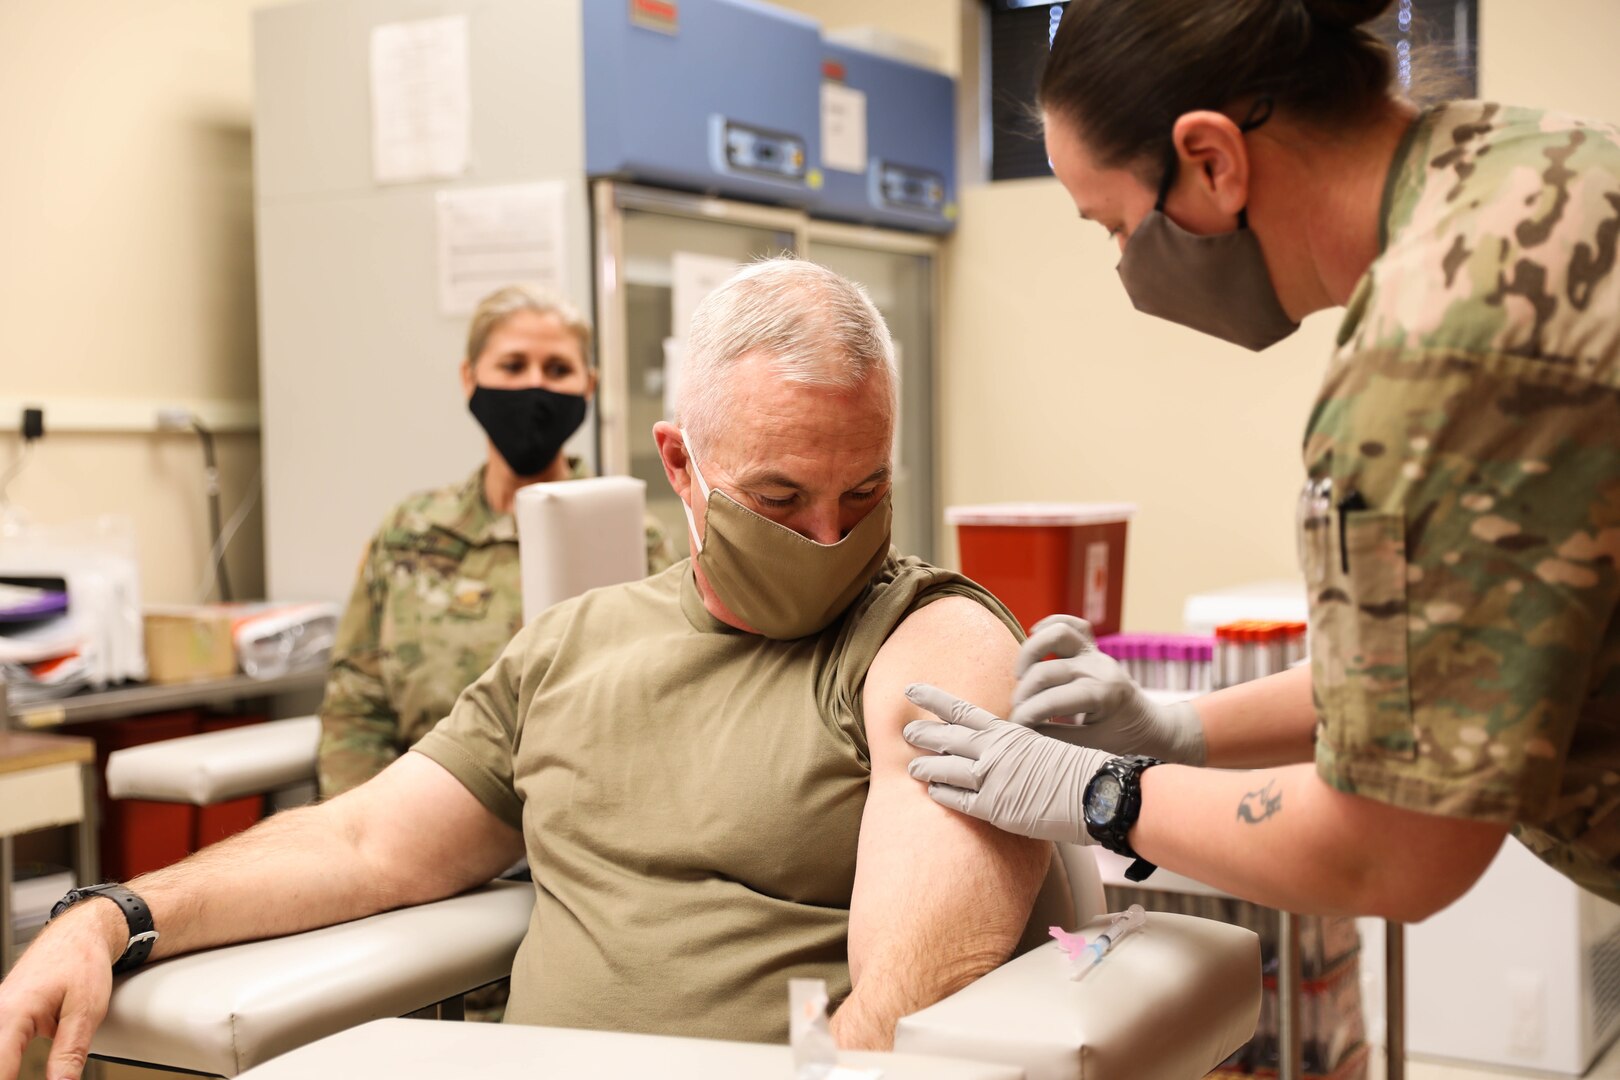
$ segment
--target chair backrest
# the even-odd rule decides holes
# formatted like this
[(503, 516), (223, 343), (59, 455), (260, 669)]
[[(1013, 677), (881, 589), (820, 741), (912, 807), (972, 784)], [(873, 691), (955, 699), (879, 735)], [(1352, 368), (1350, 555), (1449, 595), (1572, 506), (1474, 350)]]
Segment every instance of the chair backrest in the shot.
[(517, 491), (514, 510), (519, 536), (524, 617), (526, 622), (554, 604), (594, 588), (639, 579), (647, 574), (645, 527), (646, 483), (629, 477), (617, 476), (533, 484)]
[(1092, 848), (1059, 842), (1057, 847), (1069, 880), (1075, 909), (1076, 926), (1083, 925), (1092, 919), (1107, 912), (1102, 881)]

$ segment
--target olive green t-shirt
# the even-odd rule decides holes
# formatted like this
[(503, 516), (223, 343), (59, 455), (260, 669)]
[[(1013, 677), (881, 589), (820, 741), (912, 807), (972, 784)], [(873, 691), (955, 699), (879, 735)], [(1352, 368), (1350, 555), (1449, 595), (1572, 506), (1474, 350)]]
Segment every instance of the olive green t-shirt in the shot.
[[(754, 1041), (786, 1040), (788, 978), (823, 977), (835, 1002), (850, 993), (846, 938), (859, 832), (871, 772), (860, 697), (867, 669), (883, 643), (909, 612), (947, 595), (968, 596), (983, 604), (1019, 634), (1014, 618), (984, 590), (960, 575), (892, 554), (872, 584), (843, 617), (819, 634), (792, 641), (775, 641), (726, 627), (703, 608), (688, 560), (644, 581), (596, 590), (547, 610), (519, 633), (492, 668), (462, 695), (451, 714), (413, 748), (448, 769), (493, 813), (523, 832), (537, 899), (530, 926), (515, 960), (507, 1018), (513, 1022)], [(1069, 921), (1063, 882), (1050, 876), (1030, 926)]]

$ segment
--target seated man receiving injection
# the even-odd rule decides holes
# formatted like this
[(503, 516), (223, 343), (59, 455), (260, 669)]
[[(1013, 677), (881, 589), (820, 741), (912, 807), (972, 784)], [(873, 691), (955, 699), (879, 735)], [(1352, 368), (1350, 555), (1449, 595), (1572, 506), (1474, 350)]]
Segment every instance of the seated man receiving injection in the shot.
[[(701, 304), (692, 321), (676, 424), (653, 431), (672, 487), (690, 508), (695, 557), (641, 582), (596, 590), (551, 608), (528, 625), (431, 733), (373, 780), (324, 804), (279, 814), (246, 833), (128, 885), (149, 904), (159, 935), (152, 957), (288, 933), (448, 896), (489, 880), (526, 852), (536, 891), (536, 910), (515, 962), (508, 1021), (759, 1041), (785, 1040), (789, 977), (825, 977), (834, 1001), (833, 1032), (844, 1047), (887, 1048), (898, 1020), (969, 983), (1071, 916), (1051, 848), (942, 809), (908, 775), (904, 725), (929, 716), (905, 699), (908, 683), (931, 682), (997, 713), (1008, 708), (1018, 632), (1012, 615), (971, 581), (891, 551), (889, 483), (898, 385), (884, 320), (860, 288), (812, 263), (777, 259), (745, 268)], [(56, 1034), (51, 1078), (76, 1075), (129, 935), (120, 907), (98, 897), (74, 905), (45, 930), (0, 989), (0, 1078), (10, 1080), (30, 1036)]]

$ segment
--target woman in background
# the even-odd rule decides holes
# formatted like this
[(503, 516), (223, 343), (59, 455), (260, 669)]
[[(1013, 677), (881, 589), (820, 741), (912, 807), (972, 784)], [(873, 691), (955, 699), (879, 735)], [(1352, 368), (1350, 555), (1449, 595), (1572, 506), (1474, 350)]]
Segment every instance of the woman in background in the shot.
[[(319, 785), (322, 798), (337, 795), (375, 776), (446, 716), (461, 690), (485, 672), (522, 625), (518, 540), (511, 507), (519, 486), (587, 476), (583, 463), (562, 453), (562, 446), (582, 424), (598, 378), (588, 359), (591, 330), (573, 306), (519, 285), (496, 291), (481, 302), (471, 322), (460, 379), (472, 413), (488, 435), (487, 459), (461, 484), (411, 495), (391, 511), (367, 548), (338, 636), (320, 715)], [(654, 573), (672, 563), (669, 545), (658, 525), (649, 519), (646, 534), (649, 569)]]

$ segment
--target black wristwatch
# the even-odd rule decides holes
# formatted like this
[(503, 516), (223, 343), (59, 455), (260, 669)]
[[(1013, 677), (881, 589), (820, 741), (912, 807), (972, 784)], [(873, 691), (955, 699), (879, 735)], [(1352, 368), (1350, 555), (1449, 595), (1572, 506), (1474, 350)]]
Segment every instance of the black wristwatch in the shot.
[(1158, 867), (1139, 856), (1130, 845), (1128, 837), (1141, 812), (1140, 776), (1146, 769), (1162, 763), (1156, 758), (1134, 755), (1109, 759), (1094, 775), (1086, 787), (1083, 798), (1083, 813), (1088, 834), (1106, 849), (1134, 860), (1125, 873), (1127, 879), (1135, 883), (1145, 879)]
[(96, 897), (105, 897), (115, 902), (123, 914), (129, 930), (129, 937), (125, 950), (113, 966), (113, 973), (120, 974), (138, 967), (145, 962), (159, 936), (147, 905), (139, 896), (124, 886), (116, 883), (106, 883), (71, 890), (53, 906), (49, 917), (53, 920), (80, 902)]

